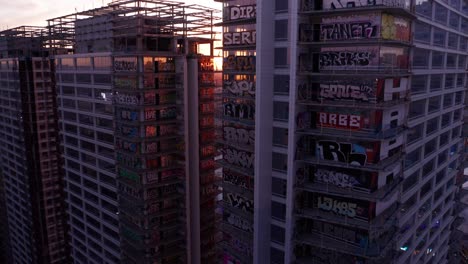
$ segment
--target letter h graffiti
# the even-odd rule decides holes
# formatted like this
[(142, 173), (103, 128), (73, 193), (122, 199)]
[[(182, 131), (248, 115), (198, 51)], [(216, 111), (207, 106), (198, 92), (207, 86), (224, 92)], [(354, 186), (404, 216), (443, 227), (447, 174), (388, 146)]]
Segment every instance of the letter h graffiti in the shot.
[(367, 156), (364, 148), (358, 145), (347, 143), (339, 143), (332, 141), (318, 141), (318, 150), (321, 158), (327, 160), (343, 162), (348, 164), (355, 165), (364, 166), (367, 160)]

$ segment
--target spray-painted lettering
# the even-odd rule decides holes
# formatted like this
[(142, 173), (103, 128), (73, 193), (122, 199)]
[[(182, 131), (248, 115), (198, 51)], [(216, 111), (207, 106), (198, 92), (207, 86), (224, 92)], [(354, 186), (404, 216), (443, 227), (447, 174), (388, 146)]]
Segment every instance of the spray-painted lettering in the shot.
[(250, 233), (253, 233), (253, 223), (242, 218), (234, 214), (232, 214), (228, 212), (226, 212), (223, 217), (225, 221), (226, 221), (230, 224), (240, 229)]
[(252, 153), (241, 151), (234, 149), (227, 148), (222, 150), (223, 154), (223, 159), (230, 164), (242, 167), (242, 168), (251, 169), (253, 168), (254, 164), (253, 165), (255, 155)]
[(319, 112), (318, 115), (319, 122), (318, 125), (322, 127), (344, 128), (349, 129), (360, 129), (361, 127), (361, 116), (359, 115), (340, 114), (334, 113), (323, 112)]
[(230, 102), (232, 103), (224, 103), (224, 114), (225, 116), (234, 118), (239, 119), (254, 120), (255, 116), (255, 107), (254, 105), (238, 103)]
[(362, 67), (370, 65), (370, 61), (372, 54), (369, 52), (356, 52), (348, 51), (334, 52), (329, 51), (325, 52), (321, 52), (319, 56), (319, 64), (321, 68), (333, 66), (337, 66), (341, 67), (346, 66), (362, 66)]
[(251, 45), (256, 43), (256, 31), (243, 31), (241, 32), (227, 32), (223, 34), (223, 43), (225, 46), (240, 45)]
[(255, 95), (255, 82), (251, 81), (244, 80), (242, 81), (233, 81), (229, 80), (231, 81), (225, 81), (224, 84), (224, 89), (230, 93), (230, 94), (238, 96), (243, 96), (254, 97)]
[(355, 186), (360, 186), (361, 184), (360, 182), (356, 180), (356, 178), (352, 176), (345, 173), (337, 172), (321, 169), (317, 169), (314, 174), (314, 181), (317, 182), (334, 185), (338, 187), (345, 188), (351, 188)]
[(323, 24), (321, 24), (321, 31), (320, 40), (344, 40), (351, 39), (368, 38), (372, 38), (377, 37), (378, 30), (378, 26), (374, 25), (370, 22), (352, 22), (348, 23)]
[(253, 146), (254, 145), (255, 135), (255, 130), (249, 130), (240, 128), (230, 127), (225, 127), (223, 128), (224, 134), (224, 139), (227, 141), (231, 143), (238, 144), (249, 145)]
[(340, 143), (333, 141), (318, 141), (317, 144), (318, 152), (321, 158), (326, 160), (342, 162), (347, 163), (352, 165), (363, 166), (365, 165), (367, 160), (367, 156), (365, 147), (356, 144), (346, 143)]
[(329, 197), (323, 197), (319, 196), (318, 198), (317, 196), (317, 207), (325, 211), (331, 211), (337, 214), (353, 218), (356, 216), (356, 212), (357, 204), (355, 203), (345, 202), (339, 201)]
[(227, 192), (225, 198), (226, 196), (227, 201), (232, 207), (240, 209), (246, 212), (253, 213), (254, 207), (254, 202), (251, 200), (237, 194), (233, 193)]
[(367, 102), (371, 99), (374, 99), (376, 95), (374, 90), (371, 86), (367, 85), (352, 85), (330, 84), (320, 84), (320, 98), (327, 99), (350, 100), (355, 100)]
[(246, 19), (255, 18), (256, 16), (256, 6), (254, 5), (247, 5), (245, 6), (236, 6), (230, 7), (229, 12), (229, 20)]
[(256, 68), (256, 57), (254, 56), (239, 56), (231, 55), (229, 56), (223, 60), (223, 70), (234, 71), (244, 71), (255, 72)]

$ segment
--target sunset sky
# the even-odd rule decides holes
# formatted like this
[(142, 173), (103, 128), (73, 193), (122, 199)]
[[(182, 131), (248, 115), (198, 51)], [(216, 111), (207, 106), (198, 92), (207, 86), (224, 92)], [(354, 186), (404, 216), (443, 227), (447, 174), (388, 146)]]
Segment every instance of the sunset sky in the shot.
[[(0, 0), (0, 31), (9, 28), (25, 25), (46, 25), (46, 19), (48, 19), (74, 13), (75, 9), (79, 11), (95, 8), (106, 5), (112, 1), (110, 0)], [(176, 0), (179, 2), (194, 3), (205, 6), (220, 9), (221, 5), (213, 0)]]

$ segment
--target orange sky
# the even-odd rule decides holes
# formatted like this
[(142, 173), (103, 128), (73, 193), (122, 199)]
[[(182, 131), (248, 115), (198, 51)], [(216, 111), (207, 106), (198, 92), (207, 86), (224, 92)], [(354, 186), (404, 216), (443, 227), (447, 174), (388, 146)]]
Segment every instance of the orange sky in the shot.
[[(0, 0), (0, 31), (9, 28), (25, 25), (33, 25), (42, 26), (46, 25), (46, 19), (57, 17), (64, 15), (70, 14), (75, 12), (75, 10), (80, 11), (99, 7), (112, 1), (110, 0)], [(192, 3), (220, 9), (221, 5), (213, 0), (175, 0), (181, 2)]]

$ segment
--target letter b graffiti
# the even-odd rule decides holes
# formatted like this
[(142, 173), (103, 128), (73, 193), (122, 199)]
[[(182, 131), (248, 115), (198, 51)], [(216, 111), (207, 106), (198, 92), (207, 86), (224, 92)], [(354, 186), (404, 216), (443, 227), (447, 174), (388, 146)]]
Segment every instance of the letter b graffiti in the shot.
[(368, 156), (364, 153), (357, 153), (353, 152), (352, 144), (348, 143), (340, 143), (332, 141), (317, 141), (319, 153), (321, 158), (327, 160), (343, 162), (354, 165), (364, 166)]

